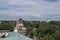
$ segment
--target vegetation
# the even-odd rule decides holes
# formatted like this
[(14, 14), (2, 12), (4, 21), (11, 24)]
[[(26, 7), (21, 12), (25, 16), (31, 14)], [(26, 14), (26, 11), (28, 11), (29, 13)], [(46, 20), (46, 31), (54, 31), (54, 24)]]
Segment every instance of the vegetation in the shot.
[[(26, 23), (27, 27), (26, 25), (27, 29), (27, 35), (35, 40), (35, 39), (38, 40), (60, 40), (60, 21), (56, 21), (46, 22), (32, 21), (28, 23), (29, 22), (26, 22), (27, 24)], [(35, 29), (35, 30), (34, 31), (34, 29)]]
[[(60, 40), (60, 21), (56, 21), (46, 22), (34, 21), (23, 21), (24, 24), (27, 29), (27, 31), (26, 35), (33, 39), (40, 40)], [(13, 31), (13, 30), (15, 26), (15, 21), (2, 21), (2, 23), (0, 23), (0, 30), (4, 29), (2, 30), (8, 30)]]
[(15, 22), (13, 21), (1, 21), (0, 26), (0, 30), (8, 30), (13, 31), (13, 30), (15, 26)]

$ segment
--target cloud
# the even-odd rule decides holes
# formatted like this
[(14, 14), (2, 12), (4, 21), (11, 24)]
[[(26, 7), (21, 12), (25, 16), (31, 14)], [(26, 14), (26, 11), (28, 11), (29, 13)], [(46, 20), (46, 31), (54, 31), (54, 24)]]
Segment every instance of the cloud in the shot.
[(53, 2), (57, 2), (57, 0), (46, 0), (44, 1)]
[[(57, 18), (53, 18), (55, 17), (59, 15), (60, 15), (60, 4), (59, 0), (0, 0), (0, 15), (2, 15), (0, 18), (4, 19), (8, 19), (7, 20), (10, 19), (16, 19), (17, 17), (21, 18), (20, 17), (28, 20), (37, 20), (35, 19), (40, 20), (39, 18), (43, 19), (47, 17), (51, 18), (52, 19), (56, 20)], [(8, 15), (8, 18), (7, 17)], [(29, 18), (30, 18), (31, 19), (29, 19)], [(58, 19), (58, 20), (59, 20), (60, 19)]]
[(60, 0), (45, 0), (43, 1), (50, 2), (60, 2)]

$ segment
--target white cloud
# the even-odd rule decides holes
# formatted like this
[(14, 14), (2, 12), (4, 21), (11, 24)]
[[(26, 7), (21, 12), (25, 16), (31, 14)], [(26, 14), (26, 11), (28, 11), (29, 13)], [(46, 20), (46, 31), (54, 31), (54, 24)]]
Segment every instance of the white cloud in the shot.
[[(8, 7), (8, 10), (0, 10), (0, 15), (9, 15), (9, 16), (24, 16), (24, 17), (32, 16), (32, 17), (41, 17), (41, 16), (45, 18), (45, 16), (47, 16), (51, 18), (53, 15), (57, 14), (58, 15), (60, 14), (60, 2), (58, 2), (59, 0), (57, 2), (48, 2), (48, 1), (44, 1), (44, 0), (0, 0), (0, 5), (3, 5), (3, 6)], [(50, 16), (47, 15), (50, 15)], [(51, 16), (52, 15), (52, 16)], [(51, 16), (51, 17), (50, 16)], [(55, 16), (54, 17), (55, 17)]]
[(39, 19), (40, 15), (41, 14), (35, 14), (31, 15), (34, 17), (38, 17)]

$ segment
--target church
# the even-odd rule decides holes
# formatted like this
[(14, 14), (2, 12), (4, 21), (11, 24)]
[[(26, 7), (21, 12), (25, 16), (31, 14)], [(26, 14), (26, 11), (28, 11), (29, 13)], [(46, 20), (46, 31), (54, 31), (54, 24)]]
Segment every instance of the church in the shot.
[(23, 21), (20, 17), (20, 19), (17, 19), (16, 22), (16, 28), (15, 32), (18, 32), (24, 35), (26, 34), (26, 29), (28, 29), (24, 27)]

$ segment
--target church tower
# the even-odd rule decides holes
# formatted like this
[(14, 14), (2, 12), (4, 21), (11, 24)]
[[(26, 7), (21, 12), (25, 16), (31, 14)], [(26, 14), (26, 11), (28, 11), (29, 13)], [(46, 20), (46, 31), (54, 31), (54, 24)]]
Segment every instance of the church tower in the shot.
[(16, 20), (16, 27), (18, 30), (19, 26), (19, 24), (18, 26), (19, 22), (20, 21)]
[(18, 26), (19, 23), (17, 18), (16, 23), (16, 27), (14, 28), (14, 32), (18, 32), (19, 24)]

